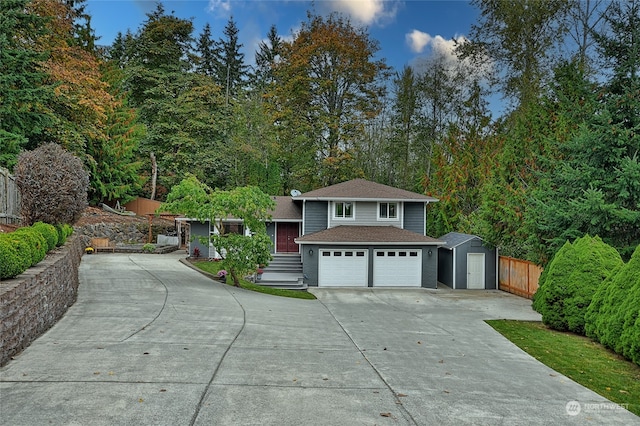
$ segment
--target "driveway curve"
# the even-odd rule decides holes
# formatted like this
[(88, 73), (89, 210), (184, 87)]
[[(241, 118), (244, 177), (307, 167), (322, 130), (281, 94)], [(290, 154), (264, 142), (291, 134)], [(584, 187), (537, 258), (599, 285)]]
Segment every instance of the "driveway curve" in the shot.
[[(616, 409), (606, 400), (536, 361), (492, 330), (483, 320), (496, 318), (539, 319), (527, 300), (497, 291), (486, 292), (415, 289), (316, 289), (317, 301), (280, 298), (236, 289), (213, 281), (179, 262), (181, 255), (103, 254), (83, 257), (80, 267), (79, 299), (54, 327), (0, 370), (0, 425), (305, 425), (558, 424), (640, 424), (639, 418), (624, 410)], [(583, 409), (578, 413), (572, 401), (577, 401)]]

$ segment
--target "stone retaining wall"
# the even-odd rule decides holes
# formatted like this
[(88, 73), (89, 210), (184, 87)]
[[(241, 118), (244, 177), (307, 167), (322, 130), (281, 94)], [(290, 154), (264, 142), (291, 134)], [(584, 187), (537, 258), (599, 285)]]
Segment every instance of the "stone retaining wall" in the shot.
[[(107, 238), (111, 241), (123, 244), (146, 243), (148, 238), (148, 223), (99, 223), (74, 227), (76, 234), (85, 235), (91, 238)], [(153, 242), (157, 241), (157, 235), (166, 233), (168, 228), (173, 228), (172, 225), (163, 226), (154, 224), (152, 227), (152, 234)]]
[(0, 366), (5, 365), (13, 356), (26, 348), (33, 341), (56, 323), (76, 300), (79, 282), (78, 269), (84, 250), (89, 241), (88, 237), (73, 234), (64, 246), (47, 254), (45, 259), (14, 279), (0, 281), (0, 344)]

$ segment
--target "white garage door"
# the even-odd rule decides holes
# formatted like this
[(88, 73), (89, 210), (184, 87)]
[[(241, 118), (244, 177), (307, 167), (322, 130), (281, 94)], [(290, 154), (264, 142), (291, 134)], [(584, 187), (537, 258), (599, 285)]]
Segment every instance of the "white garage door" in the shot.
[(385, 286), (420, 287), (422, 279), (422, 250), (418, 249), (395, 249), (391, 250), (374, 250), (373, 272), (374, 276), (372, 285), (380, 287)]
[(318, 285), (324, 287), (367, 287), (368, 283), (368, 250), (320, 250)]

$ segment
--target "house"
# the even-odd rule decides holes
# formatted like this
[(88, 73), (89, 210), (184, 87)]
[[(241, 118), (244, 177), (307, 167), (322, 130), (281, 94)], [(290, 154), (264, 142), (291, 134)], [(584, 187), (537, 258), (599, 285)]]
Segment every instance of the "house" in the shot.
[(498, 253), (496, 248), (489, 247), (480, 237), (474, 235), (452, 232), (438, 238), (446, 243), (439, 247), (438, 264), (438, 281), (454, 289), (497, 289), (498, 267)]
[(356, 179), (293, 196), (291, 201), (302, 204), (301, 235), (294, 241), (299, 244), (306, 284), (310, 286), (329, 287), (335, 286), (372, 287), (392, 286), (437, 288), (438, 247), (444, 243), (426, 235), (426, 208), (428, 204), (439, 200), (428, 196), (360, 179)]
[[(361, 179), (355, 179), (304, 193), (295, 191), (288, 197), (273, 197), (277, 207), (271, 213), (272, 218), (266, 227), (273, 244), (272, 249), (274, 260), (265, 271), (266, 278), (270, 271), (284, 272), (285, 264), (301, 264), (300, 276), (308, 286), (331, 287), (388, 287), (392, 286), (437, 288), (438, 249), (444, 242), (426, 235), (426, 218), (427, 204), (439, 201), (428, 196)], [(191, 223), (191, 235), (210, 235), (212, 229), (209, 222), (195, 222)], [(202, 258), (217, 255), (213, 247), (208, 247), (196, 238), (192, 243), (190, 254), (196, 246)], [(247, 232), (240, 228), (237, 232)]]

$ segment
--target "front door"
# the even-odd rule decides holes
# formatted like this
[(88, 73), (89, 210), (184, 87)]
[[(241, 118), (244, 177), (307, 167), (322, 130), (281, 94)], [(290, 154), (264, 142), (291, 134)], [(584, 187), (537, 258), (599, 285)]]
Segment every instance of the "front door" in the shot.
[(299, 253), (298, 245), (293, 240), (299, 236), (299, 223), (276, 223), (277, 230), (276, 241), (276, 252), (281, 253)]
[(484, 272), (485, 257), (484, 253), (467, 253), (467, 289), (485, 289), (485, 270)]

